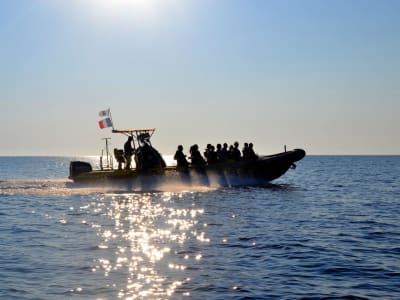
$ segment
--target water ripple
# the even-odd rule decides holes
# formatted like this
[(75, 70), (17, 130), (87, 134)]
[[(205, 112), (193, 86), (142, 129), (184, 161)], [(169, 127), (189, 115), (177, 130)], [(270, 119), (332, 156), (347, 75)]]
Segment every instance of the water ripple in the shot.
[(154, 192), (75, 187), (68, 186), (65, 179), (48, 179), (26, 178), (15, 180), (7, 177), (0, 182), (0, 299), (286, 299), (398, 299), (400, 268), (400, 227), (399, 223), (400, 167), (400, 158), (336, 157), (310, 157), (300, 163), (297, 169), (272, 185), (248, 187), (158, 191)]

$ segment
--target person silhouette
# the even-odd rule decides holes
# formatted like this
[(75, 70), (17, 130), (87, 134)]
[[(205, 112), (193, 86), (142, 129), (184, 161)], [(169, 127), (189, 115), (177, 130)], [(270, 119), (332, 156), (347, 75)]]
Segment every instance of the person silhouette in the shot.
[(197, 144), (191, 146), (190, 150), (191, 160), (192, 165), (201, 166), (207, 165), (206, 164), (206, 162), (203, 157), (202, 157)]
[(188, 162), (186, 159), (186, 155), (183, 152), (183, 147), (182, 145), (178, 145), (177, 150), (175, 153), (174, 158), (177, 162), (177, 168), (187, 168), (189, 163)]
[(249, 143), (248, 149), (247, 151), (248, 159), (251, 160), (256, 160), (258, 159), (258, 155), (254, 152), (253, 145), (253, 143)]
[(131, 168), (132, 155), (134, 154), (134, 149), (132, 146), (133, 137), (131, 136), (129, 136), (127, 141), (125, 142), (124, 147), (124, 155), (126, 160), (126, 164), (125, 169), (128, 170)]
[(232, 159), (238, 161), (241, 159), (241, 153), (239, 149), (239, 143), (236, 141), (234, 144), (234, 146), (232, 150)]

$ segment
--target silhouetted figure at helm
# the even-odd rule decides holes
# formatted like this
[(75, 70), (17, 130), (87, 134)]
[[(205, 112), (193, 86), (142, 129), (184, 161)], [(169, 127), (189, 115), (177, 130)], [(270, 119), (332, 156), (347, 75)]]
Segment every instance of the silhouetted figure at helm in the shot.
[(190, 152), (191, 164), (194, 166), (205, 166), (206, 164), (206, 162), (203, 157), (202, 157), (197, 144), (196, 144), (192, 146), (191, 145)]
[(187, 168), (189, 164), (186, 158), (186, 156), (183, 152), (183, 146), (181, 145), (179, 145), (176, 152), (175, 151), (174, 160), (178, 161), (177, 162), (177, 168)]
[(126, 164), (125, 169), (129, 170), (131, 167), (132, 156), (134, 153), (134, 149), (132, 146), (133, 137), (131, 136), (129, 136), (127, 141), (124, 145), (124, 155), (126, 160)]

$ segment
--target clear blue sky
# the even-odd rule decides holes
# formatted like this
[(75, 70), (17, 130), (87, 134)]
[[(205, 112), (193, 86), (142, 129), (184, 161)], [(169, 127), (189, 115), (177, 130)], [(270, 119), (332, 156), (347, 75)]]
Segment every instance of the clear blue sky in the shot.
[(2, 111), (0, 155), (72, 155), (99, 154), (103, 137), (112, 137), (113, 146), (122, 146), (125, 138), (98, 128), (98, 112), (110, 106), (116, 128), (157, 127), (152, 143), (164, 154), (173, 153), (178, 144), (183, 144), (186, 150), (195, 142), (202, 147), (208, 143), (229, 142), (254, 142), (257, 153), (266, 154), (282, 151), (284, 143), (290, 148), (303, 148), (310, 154), (400, 154), (400, 1), (376, 0), (295, 1), (279, 0), (180, 0), (1, 0), (0, 5), (0, 96)]

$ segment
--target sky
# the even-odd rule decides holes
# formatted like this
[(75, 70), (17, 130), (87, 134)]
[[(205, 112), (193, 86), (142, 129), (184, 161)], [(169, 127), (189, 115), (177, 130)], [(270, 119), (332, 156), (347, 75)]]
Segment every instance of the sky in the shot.
[(189, 146), (196, 143), (202, 147), (209, 143), (253, 142), (256, 153), (269, 154), (283, 151), (284, 145), (289, 149), (302, 147), (309, 154), (400, 154), (400, 0), (301, 0), (6, 0), (1, 0), (0, 5), (0, 96), (1, 105), (0, 155), (99, 155), (103, 146), (102, 138), (111, 137), (111, 147), (122, 148), (126, 137), (98, 127), (99, 112), (110, 107), (115, 129), (156, 127), (152, 143), (162, 154), (172, 154), (181, 143), (188, 152)]

